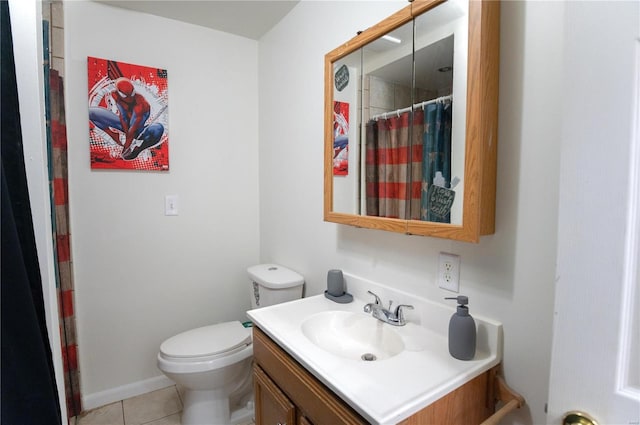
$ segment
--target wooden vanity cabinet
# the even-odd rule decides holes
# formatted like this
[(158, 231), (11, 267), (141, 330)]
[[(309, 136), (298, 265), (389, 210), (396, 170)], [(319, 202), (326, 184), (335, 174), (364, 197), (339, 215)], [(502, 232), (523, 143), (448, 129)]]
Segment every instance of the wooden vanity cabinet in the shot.
[[(257, 327), (253, 327), (254, 358), (255, 418), (256, 425), (296, 424), (305, 425), (345, 425), (368, 424), (366, 420), (303, 367)], [(495, 407), (494, 378), (499, 366), (497, 366), (477, 377), (406, 419), (399, 423), (403, 425), (419, 425), (436, 424), (440, 425), (479, 424), (493, 414)]]
[(260, 415), (260, 423), (277, 424), (296, 424), (295, 407), (286, 396), (266, 374), (260, 367), (254, 364), (254, 371), (255, 405), (259, 407)]
[[(286, 423), (272, 420), (274, 416), (281, 417), (288, 416), (287, 425), (299, 424), (332, 425), (352, 425), (365, 424), (369, 423), (290, 356), (258, 328), (254, 326), (253, 331), (254, 359), (255, 413), (255, 425), (273, 425)], [(291, 411), (286, 409), (289, 404), (293, 406)]]

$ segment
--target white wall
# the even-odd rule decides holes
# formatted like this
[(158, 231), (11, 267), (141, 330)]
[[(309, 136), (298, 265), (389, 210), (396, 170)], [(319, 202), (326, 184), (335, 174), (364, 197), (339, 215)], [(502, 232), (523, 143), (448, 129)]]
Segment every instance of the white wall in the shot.
[[(258, 261), (258, 112), (257, 41), (166, 19), (89, 2), (65, 2), (65, 32), (66, 112), (69, 150), (70, 208), (82, 393), (86, 409), (163, 383), (154, 379), (162, 375), (156, 366), (156, 355), (161, 341), (188, 328), (234, 319), (246, 320), (245, 312), (249, 307), (248, 284), (245, 269)], [(87, 55), (167, 69), (169, 82), (170, 172), (90, 170), (87, 97)], [(179, 217), (164, 216), (164, 196), (179, 195)]]
[(323, 222), (323, 58), (326, 53), (406, 4), (402, 2), (329, 2), (303, 1), (274, 29), (261, 39), (259, 55), (260, 77), (260, 235), (261, 259), (287, 265), (306, 276), (308, 294), (318, 294), (325, 289), (327, 269), (337, 268), (438, 301), (450, 294), (436, 287), (437, 254), (442, 251), (461, 254), (461, 292), (470, 296), (470, 311), (502, 321), (505, 333), (504, 364), (507, 382), (526, 397), (527, 407), (510, 416), (512, 423), (545, 423), (553, 312), (558, 201), (559, 151), (561, 129), (560, 106), (555, 94), (560, 92), (564, 4), (557, 2), (502, 2), (498, 172), (496, 234), (484, 237), (477, 245), (356, 228)]

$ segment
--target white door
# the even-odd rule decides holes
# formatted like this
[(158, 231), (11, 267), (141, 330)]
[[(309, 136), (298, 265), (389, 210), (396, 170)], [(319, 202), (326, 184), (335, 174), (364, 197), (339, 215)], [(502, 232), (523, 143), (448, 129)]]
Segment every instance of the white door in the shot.
[(638, 103), (640, 99), (640, 1), (569, 1), (565, 3), (564, 89), (554, 101), (563, 102), (563, 127), (561, 156), (558, 245), (554, 332), (547, 422), (560, 425), (566, 412), (576, 410), (587, 413), (601, 425), (640, 424), (640, 330), (638, 269), (640, 246), (640, 136)]

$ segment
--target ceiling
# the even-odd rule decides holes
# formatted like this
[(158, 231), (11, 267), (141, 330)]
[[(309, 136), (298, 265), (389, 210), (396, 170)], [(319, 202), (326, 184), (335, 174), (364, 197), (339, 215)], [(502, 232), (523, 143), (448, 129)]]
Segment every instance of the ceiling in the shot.
[(181, 21), (257, 40), (279, 22), (292, 8), (296, 6), (299, 0), (259, 0), (255, 1), (245, 0), (100, 0), (93, 0), (100, 3)]

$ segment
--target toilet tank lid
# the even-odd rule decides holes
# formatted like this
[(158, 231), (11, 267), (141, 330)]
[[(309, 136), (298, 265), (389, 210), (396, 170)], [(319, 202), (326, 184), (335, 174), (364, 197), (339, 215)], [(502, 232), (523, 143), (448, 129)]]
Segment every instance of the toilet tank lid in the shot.
[(298, 286), (304, 284), (304, 278), (296, 272), (276, 264), (260, 264), (248, 268), (247, 271), (252, 281), (256, 282), (268, 288), (275, 289), (283, 289)]
[(251, 330), (246, 328), (238, 321), (232, 321), (197, 328), (183, 332), (168, 339), (161, 344), (160, 349), (161, 353), (167, 356), (178, 358), (200, 357), (220, 354), (251, 343)]

